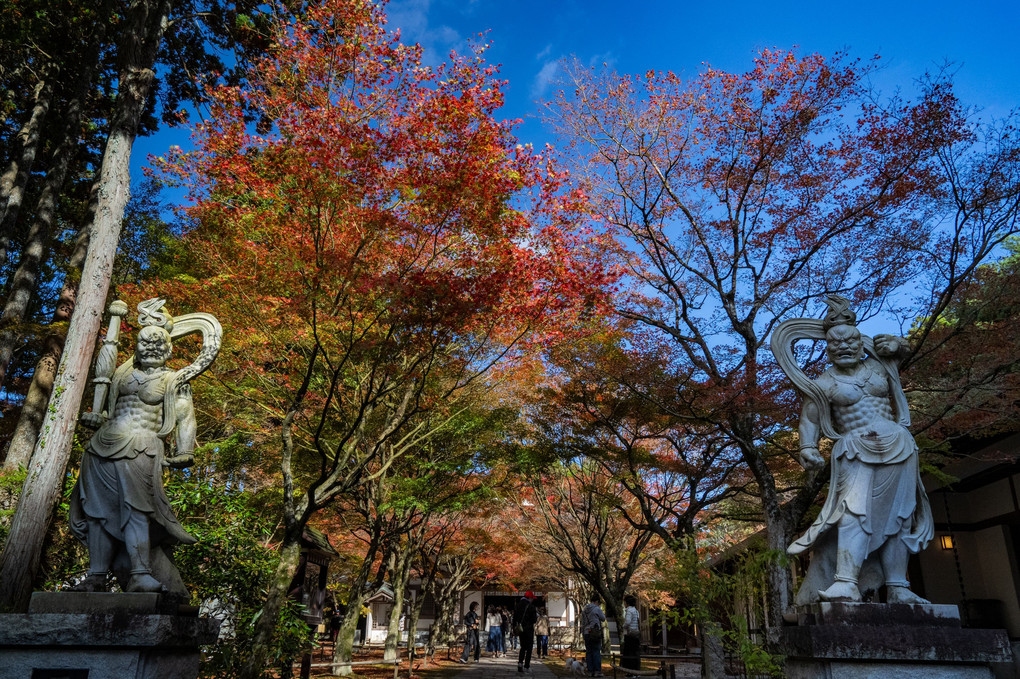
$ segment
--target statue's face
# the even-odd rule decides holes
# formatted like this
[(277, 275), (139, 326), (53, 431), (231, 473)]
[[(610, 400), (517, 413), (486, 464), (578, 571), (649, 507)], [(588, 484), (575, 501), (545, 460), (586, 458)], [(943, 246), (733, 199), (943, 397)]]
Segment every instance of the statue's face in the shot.
[(153, 367), (162, 367), (170, 357), (171, 345), (168, 335), (160, 328), (150, 326), (142, 329), (139, 334), (136, 349), (136, 358), (139, 366), (144, 368)]
[(842, 368), (853, 368), (859, 364), (864, 355), (863, 344), (859, 330), (852, 326), (842, 325), (831, 328), (826, 334), (827, 354), (831, 362), (836, 366)]

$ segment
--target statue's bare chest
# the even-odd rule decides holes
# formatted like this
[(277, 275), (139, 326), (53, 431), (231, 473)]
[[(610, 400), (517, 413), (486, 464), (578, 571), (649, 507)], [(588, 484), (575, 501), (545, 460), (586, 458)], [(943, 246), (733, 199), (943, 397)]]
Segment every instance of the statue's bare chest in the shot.
[(163, 374), (158, 372), (149, 374), (136, 370), (121, 384), (119, 392), (119, 400), (151, 406), (162, 405), (165, 391), (165, 382), (162, 378)]
[(865, 367), (852, 376), (844, 376), (833, 371), (828, 373), (829, 380), (825, 390), (830, 402), (834, 408), (848, 408), (871, 397), (883, 399), (888, 399), (890, 395), (889, 385), (885, 375), (879, 374), (869, 367)]
[(827, 371), (825, 390), (831, 404), (834, 423), (838, 431), (845, 432), (867, 426), (876, 420), (894, 421), (890, 387), (886, 375), (866, 365), (853, 375), (840, 374), (835, 371)]

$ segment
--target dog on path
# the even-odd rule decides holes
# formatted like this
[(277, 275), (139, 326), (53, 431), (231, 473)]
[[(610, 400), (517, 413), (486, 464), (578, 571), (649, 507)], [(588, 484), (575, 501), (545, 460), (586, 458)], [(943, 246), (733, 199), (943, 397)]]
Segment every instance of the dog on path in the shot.
[(566, 658), (566, 668), (573, 676), (580, 677), (586, 676), (587, 673), (585, 664), (570, 657)]

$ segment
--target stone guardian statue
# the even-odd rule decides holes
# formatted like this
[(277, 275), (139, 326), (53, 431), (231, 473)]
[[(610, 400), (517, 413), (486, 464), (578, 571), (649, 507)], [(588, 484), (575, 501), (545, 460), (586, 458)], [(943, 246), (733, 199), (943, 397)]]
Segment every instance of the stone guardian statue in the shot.
[[(120, 319), (128, 310), (122, 301), (112, 303), (110, 331), (97, 359), (96, 376), (97, 392), (93, 412), (82, 415), (83, 423), (96, 430), (86, 447), (79, 476), (71, 496), (70, 517), (72, 533), (89, 548), (88, 577), (74, 589), (81, 591), (105, 591), (108, 573), (113, 570), (124, 592), (169, 592), (186, 596), (186, 589), (166, 550), (177, 544), (195, 543), (174, 515), (161, 480), (165, 467), (184, 468), (193, 465), (196, 434), (196, 424), (189, 382), (210, 366), (221, 347), (222, 330), (218, 320), (206, 313), (192, 313), (174, 319), (164, 309), (164, 300), (156, 298), (138, 304), (139, 331), (134, 356), (114, 370)], [(196, 332), (203, 334), (202, 349), (194, 362), (179, 371), (166, 366), (172, 350), (172, 340)], [(171, 448), (169, 455), (165, 450), (168, 440)]]
[[(779, 364), (804, 399), (799, 426), (800, 462), (807, 470), (819, 470), (826, 464), (818, 449), (821, 437), (832, 440), (830, 489), (818, 519), (786, 550), (793, 556), (810, 550), (810, 565), (794, 600), (799, 605), (823, 601), (859, 602), (886, 584), (888, 603), (928, 603), (911, 591), (906, 575), (908, 557), (926, 547), (934, 532), (930, 507), (919, 476), (917, 445), (908, 429), (910, 418), (897, 367), (908, 350), (906, 339), (890, 335), (864, 336), (856, 327), (856, 317), (845, 298), (831, 295), (826, 301), (830, 312), (822, 319), (791, 319), (780, 324), (772, 335), (771, 346)], [(831, 365), (813, 381), (798, 367), (792, 346), (799, 340), (824, 340)]]

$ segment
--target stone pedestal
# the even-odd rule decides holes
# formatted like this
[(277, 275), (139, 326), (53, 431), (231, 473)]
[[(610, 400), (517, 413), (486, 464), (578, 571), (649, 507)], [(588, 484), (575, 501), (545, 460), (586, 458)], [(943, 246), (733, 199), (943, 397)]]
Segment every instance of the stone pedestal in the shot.
[(785, 650), (787, 654), (787, 678), (795, 679), (992, 679), (992, 663), (1011, 662), (1010, 642), (1004, 630), (963, 629), (957, 606), (926, 604), (821, 603), (797, 608), (798, 624), (783, 629)]
[(61, 593), (34, 593), (28, 614), (0, 615), (0, 679), (195, 679), (198, 673), (199, 646), (216, 641), (220, 620), (198, 617), (196, 608), (180, 606), (157, 594), (125, 593)]

